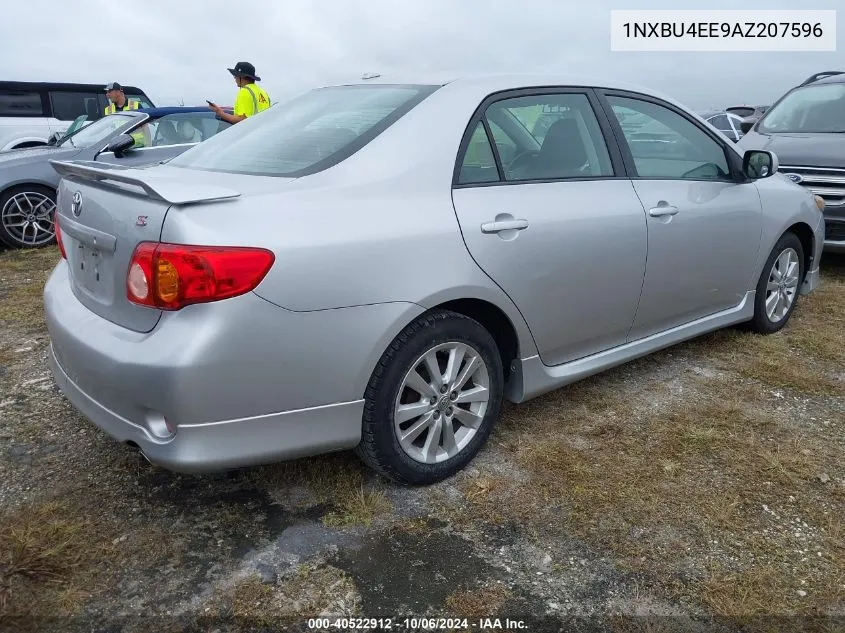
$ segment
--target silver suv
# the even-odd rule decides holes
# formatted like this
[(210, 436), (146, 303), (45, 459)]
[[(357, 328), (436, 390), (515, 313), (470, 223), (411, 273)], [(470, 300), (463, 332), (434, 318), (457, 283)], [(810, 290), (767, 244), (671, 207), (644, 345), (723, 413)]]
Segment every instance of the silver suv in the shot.
[(824, 250), (830, 252), (845, 252), (845, 71), (828, 71), (815, 74), (785, 94), (757, 122), (744, 124), (746, 134), (739, 143), (744, 150), (761, 149), (773, 151), (780, 161), (779, 171), (797, 183), (804, 185), (812, 192), (825, 200), (825, 235)]

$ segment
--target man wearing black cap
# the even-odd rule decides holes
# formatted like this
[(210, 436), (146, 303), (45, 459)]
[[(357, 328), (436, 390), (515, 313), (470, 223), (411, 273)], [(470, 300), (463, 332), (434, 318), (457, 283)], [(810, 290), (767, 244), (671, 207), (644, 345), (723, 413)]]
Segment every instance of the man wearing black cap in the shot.
[(119, 111), (139, 109), (139, 105), (138, 101), (132, 100), (128, 100), (121, 85), (115, 81), (106, 86), (105, 91), (108, 98), (111, 103), (105, 108), (104, 112), (105, 116)]
[(270, 107), (270, 99), (267, 93), (254, 82), (261, 80), (256, 74), (255, 68), (250, 62), (238, 62), (234, 68), (228, 69), (234, 78), (239, 90), (234, 105), (233, 114), (227, 113), (219, 106), (210, 102), (209, 107), (222, 119), (233, 124), (241, 121)]

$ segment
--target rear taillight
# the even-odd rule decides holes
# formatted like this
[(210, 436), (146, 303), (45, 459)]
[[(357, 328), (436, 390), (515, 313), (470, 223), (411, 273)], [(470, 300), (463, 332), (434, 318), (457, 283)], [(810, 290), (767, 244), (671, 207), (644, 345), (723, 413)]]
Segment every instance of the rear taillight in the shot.
[(274, 263), (274, 253), (264, 249), (240, 247), (195, 246), (144, 242), (138, 245), (132, 257), (127, 275), (126, 286), (127, 297), (133, 303), (165, 310), (177, 310), (189, 304), (217, 301), (247, 293), (257, 287)]
[(62, 258), (67, 259), (65, 250), (62, 239), (62, 235), (59, 223), (59, 214), (56, 212), (54, 216), (54, 228), (57, 244), (61, 254)]

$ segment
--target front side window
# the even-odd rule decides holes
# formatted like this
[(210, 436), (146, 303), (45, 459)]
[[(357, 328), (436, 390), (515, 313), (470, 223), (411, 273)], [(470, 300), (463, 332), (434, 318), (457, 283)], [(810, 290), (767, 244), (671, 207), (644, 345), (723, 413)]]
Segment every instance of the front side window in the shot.
[(635, 129), (622, 128), (636, 167), (637, 175), (642, 178), (708, 180), (730, 180), (730, 171), (724, 147), (703, 130), (681, 115), (666, 107), (638, 99), (618, 97), (608, 97), (613, 112), (621, 122), (639, 114), (645, 122)]
[(173, 166), (204, 170), (258, 175), (295, 177), (317, 172), (336, 164), (360, 149), (435, 90), (434, 86), (412, 85), (366, 85), (362, 84), (317, 89), (287, 103), (274, 105), (259, 116), (249, 118), (233, 126), (230, 130), (188, 150), (168, 163)]
[(767, 112), (758, 125), (758, 131), (765, 133), (845, 133), (845, 83), (834, 83), (836, 84), (812, 85), (799, 88), (791, 92)]
[(613, 176), (613, 169), (607, 147), (597, 119), (587, 96), (580, 93), (563, 93), (515, 97), (492, 103), (484, 114), (491, 123), (491, 130), (497, 147), (515, 146), (507, 155), (501, 155), (503, 170), (507, 181), (522, 181)]
[(134, 117), (126, 115), (116, 114), (106, 117), (104, 117), (81, 128), (77, 132), (65, 137), (60, 144), (63, 146), (81, 148), (87, 148), (105, 141), (119, 130), (131, 123)]
[(214, 112), (201, 112), (174, 113), (149, 121), (133, 132), (142, 132), (150, 140), (145, 146), (159, 147), (164, 146), (199, 143), (205, 141), (224, 129), (229, 128), (231, 124), (217, 119)]
[(41, 96), (38, 92), (34, 92), (10, 90), (0, 90), (0, 116), (14, 117), (17, 116), (43, 116), (43, 108)]

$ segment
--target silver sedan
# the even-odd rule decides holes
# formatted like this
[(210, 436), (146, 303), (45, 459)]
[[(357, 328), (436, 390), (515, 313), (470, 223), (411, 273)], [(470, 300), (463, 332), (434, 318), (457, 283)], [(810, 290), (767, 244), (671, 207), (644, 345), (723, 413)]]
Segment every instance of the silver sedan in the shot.
[[(49, 357), (56, 382), (74, 405), (114, 439), (138, 448), (153, 462), (180, 472), (224, 469), (354, 448), (367, 464), (398, 482), (433, 483), (461, 470), (485, 444), (505, 399), (518, 403), (608, 368), (713, 330), (741, 323), (764, 335), (784, 328), (800, 296), (817, 287), (823, 238), (822, 201), (777, 173), (777, 156), (761, 150), (741, 154), (734, 143), (684, 107), (645, 89), (556, 76), (544, 77), (474, 77), (434, 82), (371, 80), (319, 89), (246, 120), (162, 165), (141, 169), (59, 161), (58, 224), (63, 257), (45, 288), (45, 310), (52, 343)], [(645, 124), (634, 129), (620, 123), (636, 119)]]

